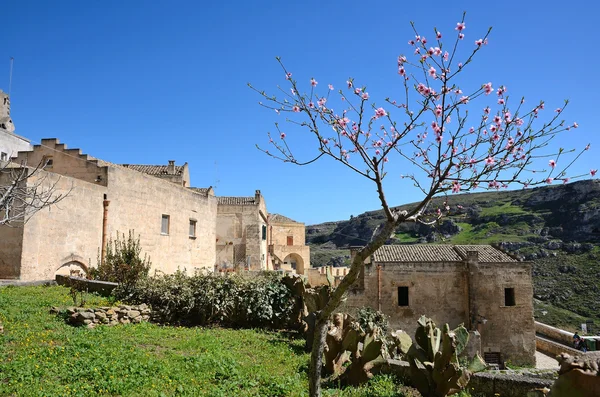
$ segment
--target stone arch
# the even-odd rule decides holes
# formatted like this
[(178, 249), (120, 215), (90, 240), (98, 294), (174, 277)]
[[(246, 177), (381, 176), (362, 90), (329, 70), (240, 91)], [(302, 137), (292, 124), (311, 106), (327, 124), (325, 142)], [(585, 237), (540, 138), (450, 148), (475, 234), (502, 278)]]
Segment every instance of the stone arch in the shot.
[(297, 274), (299, 274), (303, 275), (305, 270), (304, 267), (304, 261), (302, 257), (298, 254), (294, 253), (290, 253), (284, 258), (283, 262), (288, 264)]
[(55, 272), (55, 276), (60, 275), (67, 276), (80, 274), (78, 275), (82, 276), (86, 276), (88, 273), (88, 266), (81, 262), (77, 260), (71, 260), (58, 267), (58, 268)]

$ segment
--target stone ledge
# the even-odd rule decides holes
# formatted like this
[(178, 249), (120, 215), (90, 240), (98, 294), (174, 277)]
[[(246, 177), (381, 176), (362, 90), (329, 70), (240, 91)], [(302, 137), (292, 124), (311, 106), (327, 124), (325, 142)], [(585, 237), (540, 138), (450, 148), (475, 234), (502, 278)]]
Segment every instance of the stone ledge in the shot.
[(112, 282), (95, 280), (90, 280), (76, 277), (60, 275), (56, 275), (56, 284), (63, 286), (70, 286), (72, 282), (80, 283), (85, 285), (87, 292), (95, 292), (103, 296), (110, 296), (112, 291), (120, 284)]

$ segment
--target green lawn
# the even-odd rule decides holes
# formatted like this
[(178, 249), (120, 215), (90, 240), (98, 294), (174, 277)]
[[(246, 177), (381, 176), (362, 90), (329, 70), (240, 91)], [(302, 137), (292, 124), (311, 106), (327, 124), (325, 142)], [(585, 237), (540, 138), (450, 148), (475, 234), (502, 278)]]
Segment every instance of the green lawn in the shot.
[[(48, 313), (51, 306), (69, 306), (72, 302), (65, 287), (0, 287), (0, 320), (4, 326), (4, 334), (0, 336), (0, 396), (236, 396), (307, 396), (307, 369), (310, 356), (303, 351), (304, 341), (285, 333), (215, 328), (188, 328), (164, 326), (149, 323), (120, 325), (114, 327), (100, 326), (94, 329), (70, 327), (58, 316)], [(349, 397), (404, 396), (392, 380), (386, 377), (377, 377), (368, 387), (324, 390), (323, 396)], [(88, 295), (88, 306), (109, 305), (106, 299)]]

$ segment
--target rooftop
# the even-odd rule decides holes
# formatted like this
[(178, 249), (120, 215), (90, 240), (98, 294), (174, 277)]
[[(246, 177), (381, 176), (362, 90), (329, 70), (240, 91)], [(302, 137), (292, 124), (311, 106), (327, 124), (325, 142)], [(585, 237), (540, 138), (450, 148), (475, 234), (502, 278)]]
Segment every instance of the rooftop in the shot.
[(269, 217), (269, 222), (282, 223), (300, 223), (292, 219), (279, 214), (270, 214)]
[(182, 175), (184, 168), (184, 166), (180, 166), (174, 165), (174, 173), (169, 173), (169, 165), (147, 165), (125, 164), (121, 164), (121, 166), (141, 172), (146, 174), (155, 176), (166, 175)]
[(223, 205), (255, 205), (256, 201), (255, 197), (234, 197), (220, 196), (222, 197), (217, 197), (218, 203), (218, 204)]
[(464, 261), (467, 256), (468, 251), (478, 251), (478, 259), (480, 263), (517, 262), (517, 260), (490, 245), (457, 245), (435, 244), (419, 244), (415, 245), (385, 245), (381, 247), (372, 255), (375, 262), (459, 262)]

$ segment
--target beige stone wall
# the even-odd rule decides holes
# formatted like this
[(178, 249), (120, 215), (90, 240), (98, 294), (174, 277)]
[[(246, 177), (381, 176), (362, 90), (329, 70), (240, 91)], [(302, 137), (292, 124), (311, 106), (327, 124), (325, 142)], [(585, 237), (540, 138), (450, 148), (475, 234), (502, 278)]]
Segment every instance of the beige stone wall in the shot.
[[(387, 263), (381, 267), (381, 300), (378, 299), (378, 271), (376, 265), (369, 265), (365, 267), (364, 290), (349, 293), (346, 305), (353, 309), (368, 306), (377, 310), (380, 302), (382, 312), (389, 316), (390, 327), (396, 329), (402, 329), (412, 335), (416, 329), (418, 320), (422, 314), (430, 317), (439, 325), (447, 323), (453, 328), (466, 321), (468, 311), (466, 293), (466, 282), (462, 263)], [(405, 307), (398, 306), (398, 287), (408, 287), (409, 299), (409, 305)]]
[(35, 167), (39, 164), (45, 164), (48, 159), (52, 159), (52, 164), (47, 165), (45, 169), (50, 172), (74, 178), (94, 184), (103, 186), (107, 186), (107, 168), (104, 162), (89, 157), (88, 155), (82, 154), (80, 149), (68, 149), (65, 144), (61, 144), (57, 139), (41, 139), (41, 145), (34, 145), (33, 151), (27, 152), (19, 152), (14, 161), (19, 164), (24, 163), (29, 166)]
[[(47, 172), (41, 172), (39, 177), (47, 177), (47, 183), (57, 182), (58, 193), (71, 190), (69, 195), (58, 204), (37, 213), (22, 229), (22, 250), (18, 243), (18, 233), (0, 226), (0, 238), (16, 242), (9, 246), (2, 244), (2, 256), (5, 262), (4, 269), (20, 269), (20, 279), (25, 281), (47, 279), (52, 279), (61, 266), (76, 263), (95, 266), (102, 238), (103, 202), (105, 195), (110, 202), (108, 209), (108, 236), (114, 239), (117, 232), (127, 234), (131, 228), (139, 235), (142, 251), (151, 257), (152, 268), (169, 274), (179, 269), (191, 272), (197, 269), (213, 269), (216, 259), (215, 249), (217, 202), (213, 194), (205, 196), (185, 188), (136, 171), (118, 167), (109, 167), (107, 175), (108, 187)], [(161, 234), (162, 214), (170, 216), (169, 234)], [(196, 220), (196, 235), (193, 239), (189, 234), (190, 220)], [(60, 163), (62, 157), (56, 156), (53, 168), (63, 170), (66, 166)]]
[[(205, 196), (184, 187), (163, 181), (155, 177), (119, 167), (109, 167), (108, 201), (109, 199), (108, 233), (114, 238), (117, 232), (124, 233), (133, 228), (140, 236), (141, 248), (150, 255), (153, 268), (170, 274), (178, 269), (190, 272), (201, 269), (213, 269), (216, 261), (215, 246), (216, 235), (217, 205), (216, 198), (211, 194)], [(169, 215), (169, 231), (167, 236), (161, 233), (162, 215)], [(196, 220), (196, 235), (194, 239), (189, 236), (190, 220)]]
[[(482, 336), (482, 348), (484, 352), (501, 352), (504, 358), (517, 365), (535, 365), (535, 326), (533, 314), (533, 291), (531, 273), (531, 264), (526, 262), (515, 262), (517, 263), (479, 264), (472, 268), (473, 278), (473, 313), (488, 320), (484, 323), (475, 322)], [(516, 306), (505, 306), (505, 288), (514, 288)], [(477, 317), (477, 321), (481, 321), (481, 317)]]
[[(18, 279), (20, 276), (20, 259), (22, 251), (22, 245), (23, 227), (19, 225), (15, 225), (14, 227), (4, 226), (0, 226), (0, 279)], [(10, 175), (6, 173), (0, 173), (0, 185), (6, 185), (11, 182)]]
[[(381, 298), (378, 297), (378, 272), (376, 264), (365, 266), (364, 289), (355, 290), (348, 293), (348, 298), (343, 309), (353, 313), (360, 307), (368, 306), (378, 310), (380, 304), (381, 311), (388, 315), (391, 328), (400, 328), (413, 335), (416, 328), (416, 322), (421, 315), (429, 316), (440, 326), (447, 322), (451, 328), (463, 323), (467, 328), (472, 320), (473, 327), (481, 332), (481, 343), (483, 352), (501, 352), (504, 359), (518, 365), (528, 365), (535, 364), (535, 329), (533, 316), (532, 287), (530, 264), (521, 262), (510, 263), (478, 264), (471, 265), (472, 276), (470, 293), (473, 307), (469, 307), (469, 297), (467, 264), (462, 262), (434, 263), (404, 263), (387, 263), (381, 267)], [(408, 287), (409, 297), (409, 307), (398, 307), (398, 287)], [(516, 306), (508, 307), (504, 306), (504, 288), (515, 288)], [(483, 318), (487, 319), (483, 325)]]
[[(55, 274), (61, 266), (71, 262), (78, 262), (87, 267), (91, 260), (94, 265), (101, 242), (102, 218), (102, 201), (106, 188), (75, 179), (63, 177), (53, 173), (41, 172), (27, 182), (31, 184), (35, 183), (38, 178), (45, 178), (44, 185), (56, 184), (56, 193), (62, 194), (70, 191), (69, 195), (56, 205), (43, 209), (34, 215), (22, 229), (22, 247), (20, 256), (13, 252), (11, 266), (20, 268), (20, 279), (24, 281), (44, 280), (53, 279)], [(0, 239), (7, 233), (7, 227), (0, 227)]]
[(279, 261), (282, 268), (291, 270), (291, 266), (285, 266), (292, 262), (296, 262), (296, 273), (305, 275), (305, 271), (310, 268), (310, 247), (305, 245), (305, 224), (296, 222), (270, 222), (269, 227), (269, 243), (272, 249), (271, 253), (275, 255), (275, 262)]
[(249, 266), (249, 270), (266, 270), (266, 262), (267, 240), (262, 238), (262, 229), (266, 224), (266, 205), (263, 197), (258, 192), (255, 196), (256, 204), (234, 205), (219, 204), (217, 212), (216, 233), (217, 256), (216, 261), (217, 265), (230, 267)]

